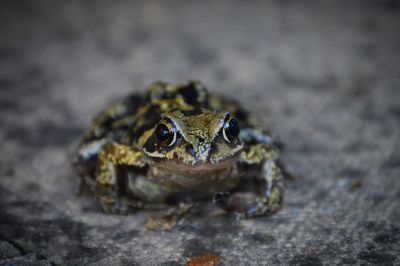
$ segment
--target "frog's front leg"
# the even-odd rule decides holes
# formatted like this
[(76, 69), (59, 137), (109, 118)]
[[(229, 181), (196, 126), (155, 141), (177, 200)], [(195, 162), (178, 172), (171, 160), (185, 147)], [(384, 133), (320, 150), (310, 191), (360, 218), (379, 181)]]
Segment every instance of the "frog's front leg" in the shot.
[[(214, 197), (215, 204), (229, 212), (239, 213), (243, 217), (251, 217), (271, 214), (280, 209), (283, 199), (283, 174), (277, 161), (279, 154), (277, 149), (272, 146), (258, 143), (251, 146), (241, 153), (241, 157), (240, 159), (245, 169), (255, 169), (254, 173), (256, 176), (256, 180), (260, 187), (257, 187), (252, 193), (250, 199), (244, 196), (240, 193), (217, 193)], [(244, 178), (248, 178), (254, 176), (252, 172)], [(245, 179), (246, 182), (251, 182), (251, 180)]]
[(142, 208), (144, 204), (136, 199), (128, 198), (121, 193), (121, 182), (120, 178), (126, 178), (126, 176), (122, 169), (127, 166), (141, 168), (145, 167), (142, 156), (142, 152), (128, 146), (115, 143), (108, 143), (103, 146), (99, 154), (95, 192), (96, 197), (104, 211), (111, 213), (125, 213), (136, 208)]

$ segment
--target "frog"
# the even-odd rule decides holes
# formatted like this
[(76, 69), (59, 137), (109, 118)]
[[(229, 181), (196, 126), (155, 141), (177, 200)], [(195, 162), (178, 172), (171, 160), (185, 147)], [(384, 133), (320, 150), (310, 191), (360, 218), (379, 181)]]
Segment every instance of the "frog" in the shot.
[(133, 213), (142, 209), (163, 209), (172, 206), (184, 206), (185, 213), (193, 203), (208, 201), (224, 213), (233, 213), (243, 218), (249, 218), (269, 215), (278, 211), (282, 207), (284, 189), (283, 182), (284, 170), (280, 160), (280, 149), (276, 139), (251, 112), (233, 98), (210, 92), (202, 82), (193, 80), (184, 83), (154, 82), (142, 93), (134, 92), (110, 104), (96, 117), (85, 132), (75, 154), (74, 165), (82, 182), (89, 187), (102, 210), (107, 213), (122, 214)]

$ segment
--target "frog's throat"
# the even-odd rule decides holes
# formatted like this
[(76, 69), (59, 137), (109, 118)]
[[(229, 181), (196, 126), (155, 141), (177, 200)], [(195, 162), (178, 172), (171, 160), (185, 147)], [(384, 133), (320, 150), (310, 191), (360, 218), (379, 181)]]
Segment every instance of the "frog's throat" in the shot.
[(185, 163), (181, 160), (177, 159), (169, 160), (159, 160), (155, 161), (151, 159), (149, 161), (149, 165), (167, 170), (171, 172), (191, 173), (194, 174), (203, 174), (210, 173), (227, 169), (231, 167), (238, 160), (237, 155), (226, 159), (216, 164), (212, 164), (211, 162), (202, 162), (194, 164), (189, 164)]

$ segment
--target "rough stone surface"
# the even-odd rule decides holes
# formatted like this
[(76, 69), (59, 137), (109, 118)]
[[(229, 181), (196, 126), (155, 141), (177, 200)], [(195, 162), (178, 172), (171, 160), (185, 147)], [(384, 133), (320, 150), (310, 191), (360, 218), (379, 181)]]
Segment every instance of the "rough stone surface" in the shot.
[[(398, 1), (165, 1), (1, 1), (0, 9), (0, 265), (185, 265), (188, 257), (211, 252), (221, 256), (221, 265), (331, 265), (336, 264), (377, 265), (400, 265), (400, 237), (400, 5)], [(238, 221), (230, 217), (196, 218), (170, 232), (155, 232), (145, 230), (146, 211), (128, 216), (114, 216), (101, 213), (89, 198), (77, 196), (77, 178), (70, 164), (70, 159), (84, 128), (95, 114), (108, 102), (133, 90), (143, 90), (147, 84), (158, 79), (171, 81), (202, 80), (212, 90), (236, 97), (260, 116), (281, 139), (285, 146), (282, 157), (289, 170), (297, 176), (296, 180), (286, 182), (286, 200), (282, 211), (271, 217)]]

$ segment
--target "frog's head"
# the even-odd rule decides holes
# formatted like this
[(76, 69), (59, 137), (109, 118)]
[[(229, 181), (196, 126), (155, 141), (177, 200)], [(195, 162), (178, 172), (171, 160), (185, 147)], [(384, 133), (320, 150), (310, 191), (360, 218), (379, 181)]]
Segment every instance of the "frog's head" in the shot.
[(149, 160), (162, 164), (173, 169), (197, 169), (201, 171), (205, 171), (223, 168), (237, 160), (239, 154), (243, 146), (239, 138), (240, 129), (238, 121), (227, 112), (216, 112), (203, 109), (187, 112), (179, 111), (175, 111), (164, 116), (161, 120), (154, 128), (144, 145), (143, 149)]

